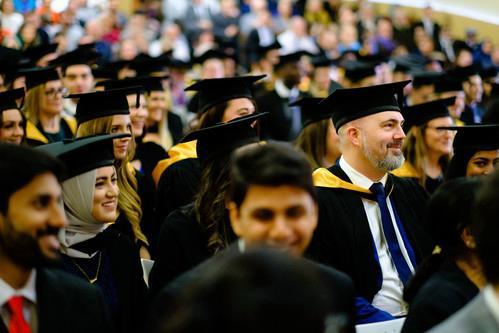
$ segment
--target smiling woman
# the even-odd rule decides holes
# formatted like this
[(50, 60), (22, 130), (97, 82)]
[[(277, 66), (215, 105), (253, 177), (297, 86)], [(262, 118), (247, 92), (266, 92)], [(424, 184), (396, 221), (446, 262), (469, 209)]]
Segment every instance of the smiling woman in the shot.
[(26, 120), (24, 115), (18, 107), (16, 100), (22, 98), (24, 95), (24, 89), (16, 89), (0, 93), (0, 142), (6, 142), (16, 144), (20, 144), (25, 140), (26, 128)]

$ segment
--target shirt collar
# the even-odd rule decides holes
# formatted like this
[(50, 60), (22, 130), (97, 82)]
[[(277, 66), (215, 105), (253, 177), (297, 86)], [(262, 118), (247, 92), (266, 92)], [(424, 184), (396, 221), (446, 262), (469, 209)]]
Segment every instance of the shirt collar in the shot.
[(487, 285), (484, 289), (483, 293), (485, 302), (489, 310), (490, 311), (497, 322), (499, 325), (499, 298), (497, 294), (495, 293), (494, 289), (491, 285)]
[(244, 240), (240, 238), (237, 243), (239, 251), (242, 253), (244, 253), (246, 249), (246, 246)]
[[(341, 168), (347, 175), (352, 183), (353, 184), (359, 186), (363, 188), (368, 189), (375, 183), (367, 177), (356, 170), (346, 161), (343, 155), (339, 159), (339, 164)], [(388, 175), (389, 174), (385, 174), (380, 181), (385, 187)]]
[(31, 302), (35, 304), (37, 299), (36, 294), (36, 270), (32, 269), (29, 277), (26, 284), (20, 289), (16, 290), (7, 283), (2, 279), (0, 277), (0, 307), (3, 307), (10, 298), (14, 296), (22, 296), (27, 299)]
[(278, 79), (275, 82), (275, 90), (280, 97), (283, 98), (288, 98), (292, 97), (296, 98), (299, 95), (299, 91), (297, 87), (292, 87), (294, 88), (290, 89), (284, 84), (282, 80)]

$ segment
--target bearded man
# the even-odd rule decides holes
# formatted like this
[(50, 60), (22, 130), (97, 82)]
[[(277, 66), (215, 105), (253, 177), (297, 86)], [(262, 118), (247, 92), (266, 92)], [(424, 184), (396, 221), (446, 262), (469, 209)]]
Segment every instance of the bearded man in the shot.
[(67, 224), (62, 202), (60, 180), (63, 168), (60, 162), (41, 152), (28, 147), (0, 143), (0, 238), (0, 332), (46, 333), (63, 332), (83, 333), (90, 332), (112, 332), (109, 315), (101, 293), (94, 287), (82, 280), (48, 267), (50, 263), (58, 259), (60, 246), (57, 236), (59, 230)]
[(400, 111), (403, 89), (410, 81), (405, 81), (381, 85), (350, 89), (338, 89), (321, 102), (333, 112), (332, 118), (339, 136), (342, 155), (337, 164), (327, 169), (318, 169), (313, 173), (314, 183), (318, 190), (319, 221), (307, 254), (314, 259), (344, 272), (352, 278), (356, 290), (357, 324), (394, 319), (406, 315), (407, 307), (403, 299), (404, 286), (413, 274), (418, 262), (432, 251), (433, 245), (423, 225), (423, 215), (427, 198), (425, 191), (414, 182), (396, 177), (388, 173), (400, 166), (405, 161), (401, 149), (405, 136), (402, 126), (404, 120)]

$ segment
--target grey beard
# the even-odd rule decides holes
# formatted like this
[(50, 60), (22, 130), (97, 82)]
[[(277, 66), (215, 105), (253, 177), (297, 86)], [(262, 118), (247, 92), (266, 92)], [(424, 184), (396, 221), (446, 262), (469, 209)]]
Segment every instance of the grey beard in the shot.
[(391, 155), (388, 152), (384, 159), (380, 160), (377, 159), (368, 148), (366, 140), (364, 138), (363, 147), (363, 152), (366, 157), (371, 163), (373, 165), (378, 169), (386, 172), (394, 170), (402, 166), (405, 160), (403, 154), (397, 155)]

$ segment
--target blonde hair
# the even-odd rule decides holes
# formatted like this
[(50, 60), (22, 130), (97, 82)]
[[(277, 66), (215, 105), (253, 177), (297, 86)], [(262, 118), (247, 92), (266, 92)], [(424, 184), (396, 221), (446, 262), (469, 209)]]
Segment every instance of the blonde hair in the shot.
[[(403, 148), (403, 152), (407, 162), (411, 164), (414, 168), (419, 176), (418, 183), (424, 188), (426, 188), (425, 185), (427, 178), (424, 166), (425, 158), (427, 154), (427, 149), (424, 138), (424, 133), (426, 129), (426, 125), (421, 126), (415, 126), (410, 129), (404, 142)], [(439, 163), (444, 171), (450, 159), (450, 155), (444, 155), (439, 159)]]
[(24, 104), (22, 110), (27, 119), (33, 124), (38, 125), (39, 121), (39, 115), (43, 99), (45, 98), (45, 84), (41, 84), (28, 90), (25, 97)]
[[(142, 232), (140, 224), (142, 217), (141, 199), (137, 193), (138, 185), (133, 169), (128, 165), (135, 153), (135, 142), (133, 136), (128, 151), (124, 160), (115, 160), (118, 178), (118, 186), (120, 190), (118, 200), (119, 210), (124, 212), (131, 225), (135, 238), (148, 245), (147, 237)], [(78, 126), (76, 137), (84, 137), (99, 134), (111, 133), (112, 122), (113, 116), (108, 116), (91, 120), (83, 123)]]

